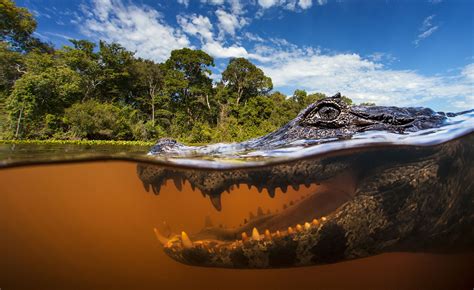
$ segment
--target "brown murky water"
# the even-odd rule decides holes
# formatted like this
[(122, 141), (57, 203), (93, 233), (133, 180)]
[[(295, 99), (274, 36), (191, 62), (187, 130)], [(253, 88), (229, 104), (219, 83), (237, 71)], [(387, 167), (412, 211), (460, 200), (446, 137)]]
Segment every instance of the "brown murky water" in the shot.
[(270, 199), (267, 194), (260, 194), (254, 189), (241, 188), (238, 194), (224, 194), (221, 201), (226, 211), (216, 212), (207, 198), (191, 190), (187, 182), (181, 192), (169, 180), (158, 196), (146, 192), (137, 176), (135, 163), (112, 161), (61, 165), (33, 166), (0, 170), (0, 289), (30, 288), (35, 289), (66, 288), (108, 288), (211, 289), (331, 289), (336, 288), (359, 289), (471, 289), (474, 285), (474, 253), (447, 255), (401, 253), (390, 253), (368, 258), (328, 265), (286, 269), (262, 270), (238, 270), (192, 267), (177, 263), (164, 254), (153, 233), (153, 227), (162, 227), (165, 220), (176, 232), (182, 230), (193, 232), (202, 228), (206, 214), (215, 222), (228, 226), (238, 225), (249, 212), (256, 213), (256, 205), (261, 205), (264, 212), (268, 210), (274, 211), (286, 204), (298, 200), (314, 189), (304, 187), (297, 192), (292, 190), (278, 198)]

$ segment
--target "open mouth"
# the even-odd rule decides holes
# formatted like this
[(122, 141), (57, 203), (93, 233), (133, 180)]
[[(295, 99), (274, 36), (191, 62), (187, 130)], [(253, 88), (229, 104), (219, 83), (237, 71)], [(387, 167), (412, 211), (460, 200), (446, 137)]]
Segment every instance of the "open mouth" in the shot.
[[(139, 165), (139, 174), (146, 188), (152, 188), (154, 193), (158, 195), (161, 185), (167, 180), (173, 180), (177, 188), (181, 189), (186, 180), (194, 187), (198, 187), (203, 195), (207, 196), (215, 209), (222, 212), (226, 211), (225, 205), (221, 205), (220, 192), (216, 194), (216, 188), (222, 189), (222, 183), (226, 184), (226, 191), (238, 198), (243, 189), (255, 186), (261, 194), (267, 193), (270, 198), (277, 200), (289, 195), (293, 196), (289, 203), (280, 203), (272, 208), (266, 207), (264, 211), (260, 206), (256, 213), (240, 217), (240, 223), (226, 226), (214, 224), (211, 218), (207, 217), (203, 228), (195, 232), (178, 231), (174, 232), (168, 229), (154, 229), (157, 239), (163, 246), (165, 253), (177, 261), (190, 265), (241, 268), (256, 268), (283, 267), (312, 264), (316, 261), (305, 261), (299, 257), (305, 251), (317, 252), (310, 255), (317, 258), (318, 262), (325, 263), (337, 260), (343, 253), (345, 245), (331, 245), (331, 235), (345, 235), (332, 220), (338, 213), (341, 207), (355, 196), (356, 181), (355, 176), (349, 169), (339, 171), (332, 176), (319, 180), (300, 179), (301, 181), (280, 179), (275, 187), (275, 176), (270, 175), (264, 179), (265, 172), (248, 170), (245, 174), (230, 174), (228, 179), (217, 182), (218, 178), (211, 172), (201, 172), (197, 183), (196, 174), (173, 170), (155, 172), (147, 176), (146, 171), (150, 171), (150, 165)], [(319, 254), (312, 246), (316, 243), (327, 243), (327, 249)], [(207, 182), (213, 185), (207, 189), (199, 186)], [(231, 176), (239, 176), (239, 180), (232, 180)], [(269, 171), (275, 173), (275, 167)], [(256, 178), (259, 182), (255, 183)]]

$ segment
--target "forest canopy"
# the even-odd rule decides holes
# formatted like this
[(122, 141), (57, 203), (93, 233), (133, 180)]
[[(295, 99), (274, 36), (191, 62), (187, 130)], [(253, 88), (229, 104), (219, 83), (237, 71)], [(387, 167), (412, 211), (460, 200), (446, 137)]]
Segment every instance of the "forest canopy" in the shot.
[(231, 58), (222, 74), (222, 80), (215, 82), (211, 77), (211, 69), (214, 65), (214, 59), (204, 51), (185, 48), (172, 51), (170, 56), (163, 64), (140, 58), (119, 44), (100, 41), (96, 44), (86, 40), (70, 39), (70, 45), (58, 49), (34, 37), (37, 22), (27, 9), (18, 7), (10, 0), (0, 0), (0, 139), (30, 139), (155, 140), (162, 137), (170, 137), (193, 143), (232, 141), (239, 141), (265, 134), (281, 126), (296, 116), (298, 112), (314, 101), (326, 97), (320, 93), (309, 94), (303, 90), (297, 90), (289, 97), (273, 89), (273, 82), (262, 70), (245, 58)]

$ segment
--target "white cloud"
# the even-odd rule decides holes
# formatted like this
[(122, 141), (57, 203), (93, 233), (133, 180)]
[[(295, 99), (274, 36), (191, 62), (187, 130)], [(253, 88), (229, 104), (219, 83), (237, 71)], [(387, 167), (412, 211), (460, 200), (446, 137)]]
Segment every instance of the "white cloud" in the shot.
[(85, 19), (80, 28), (85, 35), (110, 42), (116, 42), (122, 45), (129, 50), (136, 51), (137, 56), (150, 59), (157, 61), (162, 61), (169, 57), (169, 55), (172, 50), (191, 46), (188, 38), (178, 30), (170, 26), (165, 23), (161, 14), (157, 11), (147, 6), (128, 5), (124, 5), (121, 0), (94, 0), (92, 5), (89, 9), (88, 13), (84, 15)]
[(460, 74), (453, 76), (426, 76), (412, 70), (394, 70), (386, 68), (382, 63), (363, 58), (356, 54), (346, 54), (324, 55), (317, 52), (313, 53), (304, 53), (301, 49), (286, 54), (278, 59), (277, 53), (273, 52), (276, 60), (261, 66), (265, 73), (272, 78), (275, 87), (285, 87), (302, 88), (312, 92), (322, 92), (330, 95), (339, 91), (358, 102), (374, 102), (381, 105), (413, 106), (428, 105), (434, 102), (442, 102), (448, 99), (452, 100), (452, 110), (466, 108), (467, 103), (471, 102), (469, 107), (473, 107), (474, 73), (474, 63), (464, 67)]
[(201, 3), (206, 3), (216, 5), (220, 5), (224, 4), (224, 0), (201, 0)]
[(71, 39), (76, 39), (73, 37), (71, 37), (63, 34), (51, 32), (45, 32), (45, 34), (59, 38), (61, 38), (68, 41)]
[(277, 4), (278, 1), (276, 0), (258, 0), (258, 4), (263, 8), (266, 9), (271, 7)]
[(229, 0), (229, 1), (231, 8), (232, 13), (239, 15), (243, 13), (244, 11), (243, 4), (239, 1), (241, 0)]
[(225, 47), (220, 43), (216, 41), (211, 41), (213, 42), (208, 42), (204, 44), (203, 43), (202, 49), (207, 52), (211, 55), (217, 58), (221, 58), (242, 57), (249, 57), (249, 54), (245, 48), (240, 46), (232, 45), (234, 46)]
[(221, 32), (222, 37), (223, 36), (225, 32), (232, 36), (236, 36), (235, 35), (236, 30), (241, 28), (242, 27), (247, 24), (247, 21), (243, 18), (239, 19), (233, 14), (228, 13), (222, 9), (218, 9), (215, 13), (218, 19), (218, 26)]
[(433, 14), (425, 18), (420, 28), (419, 29), (420, 32), (414, 42), (413, 42), (417, 48), (418, 47), (420, 42), (424, 39), (428, 38), (430, 36), (437, 30), (438, 30), (439, 26), (433, 24), (433, 19), (437, 16)]
[(177, 15), (177, 20), (183, 31), (188, 34), (193, 36), (197, 36), (203, 41), (213, 41), (213, 27), (209, 18), (201, 15), (192, 14), (194, 15), (188, 16)]
[[(311, 8), (313, 4), (313, 0), (258, 0), (258, 3), (261, 8), (266, 9), (270, 8), (274, 6), (280, 6), (284, 8), (285, 9), (297, 12)], [(317, 0), (318, 5), (325, 5), (327, 2), (327, 0)]]
[(189, 5), (189, 0), (177, 0), (178, 3), (183, 5), (187, 8)]
[(311, 7), (312, 5), (312, 0), (299, 0), (298, 5), (303, 9), (307, 9)]
[(474, 82), (474, 63), (468, 64), (470, 65), (465, 66), (461, 72), (462, 75), (468, 79), (469, 79)]
[(248, 53), (244, 47), (236, 45), (226, 46), (215, 38), (213, 32), (213, 26), (209, 18), (201, 15), (194, 14), (189, 16), (180, 15), (176, 18), (183, 31), (189, 35), (194, 36), (199, 38), (201, 42), (201, 49), (205, 51), (216, 58), (244, 57), (253, 58), (254, 56)]

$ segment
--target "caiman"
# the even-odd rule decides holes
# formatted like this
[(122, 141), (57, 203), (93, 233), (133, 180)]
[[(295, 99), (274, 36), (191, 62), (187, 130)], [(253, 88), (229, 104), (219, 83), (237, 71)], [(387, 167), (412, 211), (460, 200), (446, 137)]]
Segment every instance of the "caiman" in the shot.
[[(167, 255), (179, 262), (197, 266), (236, 268), (275, 268), (304, 266), (331, 263), (370, 256), (392, 251), (445, 253), (474, 250), (474, 133), (432, 146), (383, 146), (333, 152), (322, 155), (252, 167), (221, 169), (190, 169), (142, 164), (138, 165), (137, 172), (146, 189), (158, 194), (163, 183), (170, 178), (179, 189), (185, 181), (209, 198), (216, 210), (222, 210), (221, 194), (237, 186), (255, 186), (260, 192), (264, 190), (273, 198), (277, 189), (284, 193), (290, 187), (317, 185), (318, 190), (301, 201), (276, 213), (261, 214), (237, 228), (219, 228), (209, 224), (198, 233), (165, 236), (157, 230), (155, 232)], [(236, 151), (276, 149), (305, 140), (316, 140), (313, 145), (340, 139), (349, 139), (364, 131), (401, 134), (441, 127), (448, 118), (457, 114), (437, 112), (427, 108), (406, 108), (379, 106), (347, 105), (338, 94), (311, 104), (289, 123), (268, 135), (240, 143), (225, 145)], [(213, 153), (224, 145), (193, 147), (184, 145), (170, 139), (161, 139), (151, 150), (149, 154), (163, 156), (184, 155), (188, 152)]]

